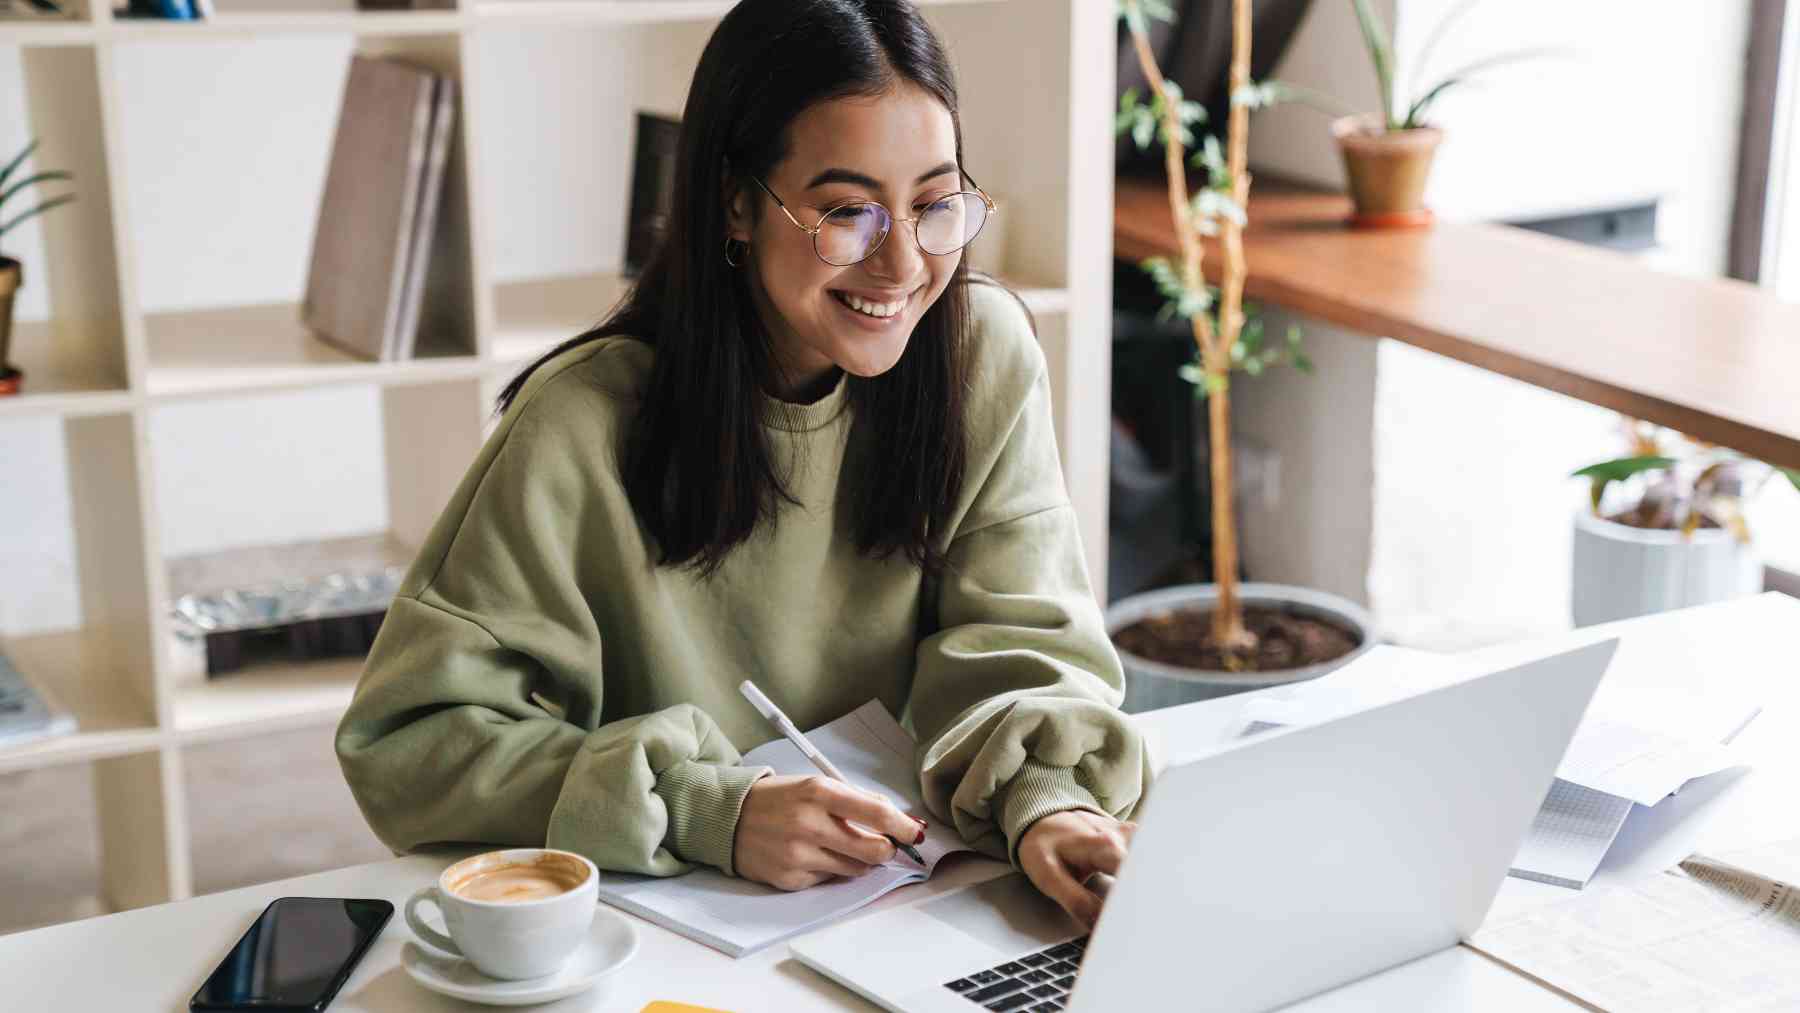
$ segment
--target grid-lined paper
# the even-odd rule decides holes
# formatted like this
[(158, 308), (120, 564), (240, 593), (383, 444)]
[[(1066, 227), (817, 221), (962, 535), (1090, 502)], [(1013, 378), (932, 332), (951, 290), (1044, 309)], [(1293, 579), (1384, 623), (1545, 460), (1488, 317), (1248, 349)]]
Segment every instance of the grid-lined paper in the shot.
[(1631, 809), (1633, 801), (1556, 778), (1509, 870), (1511, 876), (1576, 889), (1585, 887), (1615, 839)]

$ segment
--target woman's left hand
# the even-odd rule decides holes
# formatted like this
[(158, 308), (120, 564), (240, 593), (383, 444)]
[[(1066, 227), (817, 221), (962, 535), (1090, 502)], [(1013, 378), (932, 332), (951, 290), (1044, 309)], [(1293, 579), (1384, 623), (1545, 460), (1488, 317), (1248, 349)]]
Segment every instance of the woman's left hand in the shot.
[(1068, 810), (1040, 818), (1033, 822), (1018, 846), (1020, 864), (1030, 880), (1041, 892), (1059, 904), (1078, 922), (1091, 931), (1102, 907), (1102, 896), (1083, 884), (1096, 872), (1116, 877), (1138, 824), (1083, 810)]

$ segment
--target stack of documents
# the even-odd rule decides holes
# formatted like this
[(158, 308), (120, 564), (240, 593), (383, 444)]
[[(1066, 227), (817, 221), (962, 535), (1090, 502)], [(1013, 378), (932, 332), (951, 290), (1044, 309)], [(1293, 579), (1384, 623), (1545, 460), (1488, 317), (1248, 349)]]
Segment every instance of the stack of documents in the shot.
[[(1653, 806), (1694, 779), (1738, 765), (1726, 744), (1761, 710), (1754, 700), (1699, 695), (1680, 691), (1612, 690), (1603, 685), (1557, 770), (1556, 779), (1509, 871), (1513, 876), (1580, 890), (1589, 882), (1635, 805)], [(1355, 662), (1318, 679), (1245, 702), (1243, 734), (1291, 724), (1309, 724), (1479, 674), (1465, 659), (1382, 645)]]

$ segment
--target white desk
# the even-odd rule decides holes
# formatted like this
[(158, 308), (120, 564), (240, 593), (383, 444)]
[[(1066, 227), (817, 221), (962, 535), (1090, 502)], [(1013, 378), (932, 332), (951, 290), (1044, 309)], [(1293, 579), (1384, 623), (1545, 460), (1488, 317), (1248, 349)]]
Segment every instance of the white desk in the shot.
[[(1596, 881), (1667, 867), (1694, 849), (1725, 850), (1800, 836), (1800, 810), (1791, 804), (1800, 786), (1800, 689), (1791, 646), (1800, 627), (1800, 601), (1768, 593), (1757, 598), (1577, 631), (1550, 641), (1481, 651), (1496, 661), (1620, 634), (1623, 640), (1607, 679), (1639, 686), (1756, 686), (1765, 710), (1737, 742), (1753, 771), (1718, 775), (1632, 818)], [(35, 1011), (185, 1010), (188, 997), (269, 900), (286, 895), (385, 897), (399, 906), (412, 891), (433, 881), (453, 853), (393, 859), (0, 938), (0, 984), (6, 1008)], [(649, 923), (638, 921), (643, 944), (636, 959), (600, 988), (544, 1009), (635, 1012), (652, 999), (670, 999), (735, 1011), (867, 1010), (876, 1008), (790, 958), (784, 945), (736, 961)], [(1426, 1009), (1480, 1011), (1571, 1010), (1581, 1007), (1465, 948), (1458, 947), (1349, 985), (1293, 1007), (1307, 1011)], [(331, 1007), (334, 1012), (472, 1009), (417, 987), (398, 965), (400, 947), (411, 934), (396, 916)], [(1243, 702), (1237, 696), (1139, 716), (1171, 761), (1216, 741)], [(983, 857), (949, 858), (932, 881), (899, 890), (868, 908), (910, 903), (1005, 871), (1005, 866)], [(1558, 888), (1508, 878), (1494, 909), (1503, 912), (1567, 895)]]

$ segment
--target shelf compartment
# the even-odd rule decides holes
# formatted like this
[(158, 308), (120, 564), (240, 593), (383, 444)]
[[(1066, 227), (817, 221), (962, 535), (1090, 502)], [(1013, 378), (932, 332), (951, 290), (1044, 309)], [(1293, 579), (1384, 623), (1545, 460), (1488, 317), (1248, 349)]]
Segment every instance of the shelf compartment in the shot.
[(146, 314), (145, 327), (149, 351), (146, 390), (153, 399), (245, 393), (343, 383), (405, 384), (437, 382), (478, 375), (485, 366), (473, 355), (447, 355), (381, 363), (358, 358), (321, 341), (301, 321), (297, 302), (274, 303)]
[(629, 289), (632, 280), (617, 273), (602, 272), (519, 281), (495, 285), (496, 330), (491, 347), (493, 360), (511, 366), (521, 366), (601, 321)]
[(173, 691), (173, 734), (184, 744), (240, 738), (266, 733), (335, 723), (347, 708), (363, 665), (363, 658), (268, 664), (207, 682), (179, 684)]
[(90, 46), (98, 36), (94, 25), (78, 19), (66, 19), (0, 19), (0, 44), (29, 47), (36, 46)]
[(131, 400), (123, 374), (56, 355), (53, 350), (59, 342), (50, 323), (45, 321), (21, 322), (14, 322), (13, 342), (16, 350), (10, 354), (11, 365), (24, 371), (22, 391), (14, 395), (0, 396), (0, 418), (42, 413), (72, 416), (129, 412)]
[(456, 10), (420, 10), (362, 11), (350, 5), (288, 10), (231, 10), (229, 3), (212, 18), (200, 20), (179, 20), (127, 17), (116, 10), (106, 34), (121, 41), (220, 40), (326, 33), (365, 36), (390, 35), (441, 35), (457, 33), (465, 18)]
[(74, 179), (35, 186), (25, 199), (32, 203), (71, 193), (78, 199), (28, 221), (8, 237), (8, 248), (23, 263), (23, 285), (15, 295), (15, 323), (8, 359), (25, 372), (23, 393), (0, 398), (0, 414), (41, 411), (118, 411), (129, 399), (105, 396), (128, 388), (125, 324), (109, 165), (105, 149), (99, 67), (95, 49), (87, 46), (27, 46), (20, 51), (27, 133), (40, 142), (20, 172), (69, 171)]
[[(141, 389), (153, 400), (350, 382), (393, 383), (431, 382), (479, 374), (465, 148), (467, 98), (462, 87), (460, 33), (329, 39), (280, 38), (230, 46), (129, 44), (111, 47), (131, 164), (131, 235), (140, 291), (161, 293), (161, 299), (139, 299), (144, 364)], [(393, 58), (458, 80), (458, 128), (452, 133), (419, 313), (417, 355), (384, 363), (342, 351), (323, 341), (304, 324), (300, 310), (352, 55)], [(151, 94), (158, 82), (195, 83), (207, 80), (207, 93), (189, 104), (180, 138), (158, 138), (132, 123), (152, 112)], [(273, 118), (221, 97), (243, 92), (269, 94), (285, 113)], [(253, 180), (278, 166), (287, 171), (285, 192), (269, 192)], [(194, 251), (185, 265), (171, 264), (165, 251), (176, 246)], [(244, 57), (244, 47), (266, 47), (267, 61)], [(207, 242), (195, 247), (190, 234), (202, 228)], [(278, 268), (291, 282), (269, 285)]]
[(130, 677), (116, 668), (98, 638), (81, 629), (0, 639), (0, 649), (29, 682), (50, 698), (54, 707), (74, 715), (78, 727), (73, 733), (12, 745), (0, 744), (0, 774), (64, 763), (93, 760), (155, 750), (161, 741), (151, 705), (130, 684)]

